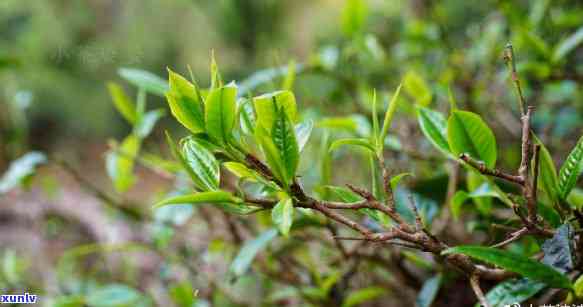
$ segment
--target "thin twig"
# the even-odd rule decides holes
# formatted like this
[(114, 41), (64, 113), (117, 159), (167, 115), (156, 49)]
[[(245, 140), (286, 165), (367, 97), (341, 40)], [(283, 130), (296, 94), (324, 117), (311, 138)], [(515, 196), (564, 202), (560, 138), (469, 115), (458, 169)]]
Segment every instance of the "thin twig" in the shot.
[(514, 183), (522, 186), (524, 182), (523, 178), (519, 176), (511, 175), (501, 171), (497, 169), (489, 169), (483, 162), (475, 160), (466, 153), (461, 153), (459, 158), (478, 171), (483, 174), (503, 179), (512, 183)]
[(475, 274), (470, 277), (470, 282), (471, 286), (479, 301), (481, 306), (486, 307), (490, 307), (490, 305), (487, 300), (483, 292), (480, 287), (479, 282), (479, 276)]

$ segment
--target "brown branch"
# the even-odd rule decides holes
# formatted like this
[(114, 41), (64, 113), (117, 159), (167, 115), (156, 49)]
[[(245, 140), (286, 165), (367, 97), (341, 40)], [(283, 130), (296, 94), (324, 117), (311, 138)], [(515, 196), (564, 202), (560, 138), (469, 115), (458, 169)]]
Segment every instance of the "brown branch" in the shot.
[(485, 175), (491, 176), (503, 179), (512, 183), (514, 183), (522, 186), (525, 180), (519, 176), (517, 176), (505, 173), (497, 169), (489, 169), (483, 162), (475, 160), (465, 153), (463, 153), (458, 157), (472, 167), (477, 170), (481, 173)]
[(479, 282), (479, 276), (475, 274), (470, 277), (470, 282), (471, 286), (479, 301), (481, 306), (484, 307), (490, 307), (490, 305), (487, 300), (483, 292), (480, 287)]

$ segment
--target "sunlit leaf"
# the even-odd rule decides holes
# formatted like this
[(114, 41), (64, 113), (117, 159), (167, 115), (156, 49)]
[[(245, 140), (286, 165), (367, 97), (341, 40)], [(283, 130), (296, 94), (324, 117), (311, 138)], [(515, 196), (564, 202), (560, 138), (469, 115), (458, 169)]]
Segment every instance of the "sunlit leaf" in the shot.
[(169, 106), (174, 117), (185, 127), (193, 133), (200, 133), (205, 131), (205, 125), (203, 100), (197, 85), (190, 82), (178, 74), (169, 69), (168, 68), (170, 89), (166, 96)]
[(406, 93), (410, 96), (414, 98), (417, 104), (421, 106), (425, 106), (429, 105), (432, 99), (432, 95), (431, 90), (424, 79), (416, 72), (411, 70), (406, 73), (403, 79), (403, 86)]
[(492, 168), (496, 165), (497, 151), (496, 140), (493, 133), (479, 115), (470, 112), (457, 110), (452, 112), (451, 116), (449, 117), (447, 129), (449, 147), (453, 153), (457, 156), (464, 153), (477, 160), (484, 162), (486, 166)]
[(210, 151), (193, 138), (186, 138), (182, 144), (182, 154), (186, 162), (199, 181), (203, 185), (199, 187), (204, 190), (214, 190), (218, 189), (220, 181), (220, 169), (218, 161)]
[(176, 196), (171, 197), (158, 202), (154, 206), (154, 208), (159, 208), (163, 206), (178, 204), (180, 205), (185, 204), (193, 204), (208, 203), (219, 204), (224, 203), (239, 204), (243, 202), (242, 200), (232, 195), (231, 193), (223, 191), (210, 191), (208, 192), (203, 192), (191, 194)]
[(210, 91), (207, 97), (205, 107), (205, 119), (206, 131), (211, 138), (219, 144), (227, 144), (232, 138), (232, 134), (236, 118), (236, 99), (237, 89), (236, 84), (232, 83), (230, 84)]
[(129, 123), (134, 124), (137, 122), (137, 117), (138, 117), (135, 104), (132, 101), (127, 95), (121, 86), (113, 82), (109, 82), (107, 85), (111, 97), (117, 110)]
[(385, 115), (381, 132), (379, 140), (379, 144), (380, 144), (384, 145), (384, 141), (387, 136), (392, 120), (397, 109), (399, 99), (399, 95), (401, 90), (402, 84), (399, 84), (390, 101), (386, 112)]
[(118, 192), (125, 192), (135, 183), (135, 177), (133, 173), (135, 157), (138, 153), (141, 146), (141, 141), (136, 135), (132, 134), (125, 138), (121, 145), (109, 151), (106, 156), (106, 169), (109, 176), (113, 182), (115, 187)]
[(253, 100), (257, 117), (257, 124), (262, 126), (267, 131), (271, 131), (278, 115), (278, 111), (281, 107), (292, 123), (297, 122), (297, 109), (295, 97), (291, 91), (277, 91), (277, 92), (269, 93), (253, 98)]
[(342, 11), (341, 20), (342, 30), (346, 35), (351, 36), (363, 32), (367, 17), (368, 13), (368, 9), (365, 0), (347, 0), (345, 5)]
[(278, 111), (277, 116), (273, 125), (271, 133), (273, 143), (278, 151), (282, 164), (285, 170), (285, 182), (291, 182), (295, 175), (299, 161), (299, 149), (296, 138), (294, 128), (282, 107)]
[(420, 107), (417, 110), (417, 117), (421, 130), (425, 136), (432, 144), (436, 148), (446, 155), (451, 155), (449, 145), (447, 139), (447, 121), (441, 113), (432, 110), (428, 108)]

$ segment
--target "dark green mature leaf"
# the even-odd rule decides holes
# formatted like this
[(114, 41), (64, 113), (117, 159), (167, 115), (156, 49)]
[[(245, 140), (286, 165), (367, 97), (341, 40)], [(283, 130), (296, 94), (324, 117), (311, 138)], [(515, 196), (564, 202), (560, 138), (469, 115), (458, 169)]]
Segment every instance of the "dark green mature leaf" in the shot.
[(381, 287), (377, 287), (373, 286), (374, 287), (369, 287), (361, 289), (355, 291), (350, 293), (343, 302), (342, 307), (347, 307), (358, 306), (368, 301), (370, 301), (379, 297), (386, 293), (386, 289)]
[(47, 158), (45, 154), (35, 151), (27, 153), (11, 163), (10, 166), (0, 179), (0, 195), (5, 193), (14, 188), (25, 181), (29, 177), (34, 174), (36, 167), (47, 162)]
[(134, 124), (137, 122), (138, 116), (135, 104), (132, 101), (126, 94), (122, 87), (117, 84), (113, 82), (109, 82), (107, 85), (110, 95), (113, 99), (114, 105), (118, 111), (129, 123)]
[(208, 192), (203, 192), (192, 194), (183, 195), (170, 197), (159, 202), (154, 205), (154, 208), (159, 208), (163, 206), (176, 204), (180, 205), (185, 204), (194, 204), (207, 203), (220, 204), (224, 203), (235, 204), (240, 204), (244, 201), (232, 195), (231, 193), (223, 191), (210, 191)]
[(566, 200), (569, 194), (576, 184), (579, 176), (583, 171), (583, 135), (577, 143), (570, 153), (567, 157), (560, 170), (559, 175), (559, 195), (562, 200)]
[(97, 289), (89, 293), (89, 294), (86, 298), (86, 305), (93, 307), (120, 307), (131, 306), (137, 303), (141, 299), (141, 294), (137, 290), (122, 284), (110, 284)]
[(490, 247), (476, 246), (459, 246), (445, 250), (442, 254), (444, 255), (458, 253), (466, 255), (479, 260), (493, 264), (510, 271), (531, 279), (541, 281), (552, 287), (559, 288), (563, 288), (567, 289), (572, 287), (571, 281), (567, 277), (551, 267), (531, 259), (525, 256), (518, 254)]
[(120, 68), (118, 71), (119, 75), (130, 83), (139, 88), (141, 88), (150, 93), (163, 97), (169, 89), (167, 82), (161, 78), (154, 74), (150, 72), (138, 69), (128, 68)]
[(258, 237), (257, 237), (245, 243), (231, 264), (229, 271), (236, 278), (240, 277), (247, 271), (256, 255), (270, 243), (277, 235), (278, 231), (275, 229), (270, 229), (260, 234)]
[[(525, 278), (513, 279), (505, 281), (497, 285), (486, 294), (486, 298), (492, 307), (501, 307), (523, 302), (538, 293), (545, 287), (545, 283), (535, 281)], [(479, 303), (475, 306), (478, 307)]]
[(293, 218), (294, 208), (292, 200), (287, 197), (278, 202), (272, 210), (271, 215), (272, 222), (277, 226), (281, 234), (287, 237), (293, 222)]
[(162, 109), (158, 109), (156, 110), (148, 111), (139, 118), (134, 129), (135, 135), (142, 139), (146, 138), (150, 134), (158, 120), (165, 115), (165, 111)]
[(555, 48), (553, 53), (552, 60), (556, 62), (562, 59), (572, 51), (580, 44), (583, 42), (583, 25), (574, 33), (569, 36), (564, 40), (559, 43)]
[(232, 133), (236, 118), (236, 103), (237, 87), (233, 82), (227, 85), (210, 91), (206, 99), (205, 122), (206, 130), (209, 136), (215, 141), (220, 144), (227, 144), (232, 137)]
[(295, 97), (293, 93), (289, 91), (279, 91), (270, 93), (255, 97), (253, 99), (257, 116), (257, 124), (262, 126), (268, 132), (272, 131), (273, 126), (278, 116), (279, 109), (283, 109), (288, 118), (294, 123), (297, 121), (297, 109)]
[(421, 130), (425, 136), (432, 144), (435, 147), (446, 155), (451, 155), (449, 145), (447, 139), (447, 122), (443, 115), (439, 112), (431, 110), (432, 109), (421, 107), (417, 107), (417, 117)]
[(169, 69), (168, 68), (169, 78), (170, 90), (166, 95), (167, 100), (173, 115), (179, 122), (193, 133), (200, 133), (205, 132), (204, 103), (197, 85), (190, 82), (178, 74)]
[(438, 292), (441, 285), (442, 278), (442, 274), (438, 274), (433, 277), (427, 280), (423, 285), (416, 299), (417, 307), (430, 307)]
[(211, 152), (193, 138), (187, 138), (183, 140), (182, 149), (182, 154), (191, 171), (195, 174), (198, 180), (197, 181), (202, 184), (199, 188), (203, 190), (217, 190), (220, 182), (220, 170), (219, 163)]
[(106, 169), (109, 176), (113, 182), (115, 187), (118, 192), (125, 192), (135, 183), (135, 177), (133, 173), (134, 165), (134, 160), (138, 153), (141, 146), (141, 142), (140, 138), (133, 134), (131, 134), (124, 139), (120, 146), (109, 151), (106, 156)]
[(538, 184), (538, 187), (542, 189), (549, 197), (552, 203), (555, 204), (559, 197), (559, 186), (557, 173), (553, 159), (549, 152), (542, 142), (535, 136), (533, 134), (535, 143), (541, 146), (540, 152)]
[(282, 164), (285, 170), (285, 181), (290, 183), (293, 179), (299, 163), (299, 149), (296, 138), (294, 128), (283, 109), (281, 107), (278, 111), (277, 116), (272, 128), (271, 134), (273, 143), (278, 151)]
[(368, 150), (373, 153), (377, 152), (376, 151), (374, 146), (370, 141), (369, 139), (361, 138), (346, 138), (348, 139), (343, 139), (337, 140), (333, 142), (332, 143), (329, 148), (329, 151), (333, 151), (340, 147), (344, 145), (351, 145), (360, 147)]
[(487, 167), (493, 168), (496, 164), (497, 152), (496, 140), (493, 133), (479, 115), (470, 112), (454, 110), (449, 118), (447, 131), (448, 137), (448, 143), (452, 152), (457, 156), (463, 153), (469, 154), (472, 158), (483, 161)]
[(562, 273), (569, 272), (574, 268), (573, 251), (573, 247), (571, 246), (573, 234), (572, 228), (570, 224), (564, 224), (556, 230), (555, 234), (552, 238), (545, 241), (542, 246), (542, 250), (544, 251), (544, 258), (542, 262), (547, 265), (554, 267), (558, 271)]

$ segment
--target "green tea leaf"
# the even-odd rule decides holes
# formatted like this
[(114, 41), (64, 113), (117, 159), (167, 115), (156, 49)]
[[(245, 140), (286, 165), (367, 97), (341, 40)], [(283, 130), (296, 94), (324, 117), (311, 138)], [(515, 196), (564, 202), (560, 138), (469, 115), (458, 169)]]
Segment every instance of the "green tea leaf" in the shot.
[(427, 106), (431, 103), (432, 97), (431, 90), (424, 79), (415, 71), (408, 71), (405, 75), (403, 79), (403, 85), (406, 92), (409, 96), (413, 97), (418, 105), (423, 107)]
[(176, 196), (171, 197), (158, 202), (154, 205), (154, 209), (156, 209), (167, 205), (180, 204), (194, 204), (207, 203), (220, 204), (222, 203), (239, 204), (244, 201), (232, 195), (231, 193), (223, 191), (209, 191), (207, 192), (203, 192), (191, 194)]
[(294, 128), (283, 109), (279, 109), (277, 115), (275, 122), (274, 122), (271, 134), (273, 143), (278, 151), (282, 164), (285, 170), (284, 177), (285, 175), (285, 182), (291, 182), (293, 179), (299, 163), (299, 149), (296, 138)]
[(272, 131), (273, 124), (274, 124), (278, 115), (278, 111), (281, 107), (293, 124), (297, 121), (297, 109), (295, 97), (291, 91), (278, 91), (276, 92), (270, 93), (255, 97), (253, 99), (257, 116), (257, 124), (262, 126), (267, 131)]
[(253, 135), (255, 130), (256, 122), (256, 118), (252, 102), (247, 99), (243, 99), (239, 104), (238, 111), (239, 115), (239, 119), (242, 132), (248, 135)]
[[(542, 142), (534, 135), (533, 136), (534, 142), (541, 146), (539, 158), (539, 166), (538, 187), (544, 191), (549, 197), (552, 203), (554, 204), (558, 201), (559, 197), (559, 186), (557, 173), (553, 159), (549, 152)], [(532, 165), (535, 165), (533, 160)]]
[(16, 160), (12, 161), (8, 169), (0, 179), (0, 195), (6, 193), (10, 190), (21, 184), (28, 178), (34, 174), (35, 170), (38, 166), (47, 162), (47, 158), (45, 154), (35, 151), (33, 151), (25, 154)]
[(134, 129), (134, 134), (140, 138), (143, 139), (147, 137), (150, 134), (158, 120), (165, 115), (165, 111), (162, 109), (155, 110), (149, 111), (142, 115), (138, 120)]
[(89, 293), (86, 298), (86, 305), (93, 307), (121, 307), (134, 305), (140, 300), (141, 294), (136, 290), (126, 285), (120, 284), (110, 284), (97, 289)]
[(313, 129), (314, 124), (312, 120), (307, 120), (307, 121), (300, 123), (295, 126), (295, 133), (298, 145), (299, 151), (301, 152), (306, 144), (310, 136)]
[(233, 82), (227, 85), (210, 91), (206, 100), (205, 120), (206, 130), (211, 139), (222, 145), (227, 144), (231, 139), (236, 117), (236, 103), (237, 87)]
[[(486, 294), (486, 298), (491, 306), (505, 306), (520, 303), (535, 295), (545, 287), (544, 283), (535, 281), (525, 278), (519, 279), (511, 279), (498, 284)], [(478, 307), (479, 303), (475, 306)]]
[(287, 180), (287, 170), (280, 155), (279, 151), (272, 139), (262, 126), (257, 126), (255, 132), (255, 136), (256, 140), (260, 145), (271, 171), (277, 180), (278, 180), (286, 186), (290, 183)]
[(391, 189), (395, 192), (399, 183), (403, 179), (408, 176), (412, 176), (414, 174), (407, 172), (405, 173), (403, 173), (393, 176), (390, 180)]
[(256, 177), (258, 176), (254, 171), (248, 168), (248, 167), (241, 163), (235, 162), (226, 162), (222, 164), (228, 170), (235, 175), (240, 178), (244, 178), (248, 179), (252, 181), (257, 181)]
[(220, 182), (220, 169), (219, 164), (213, 154), (197, 141), (192, 138), (187, 138), (183, 140), (182, 147), (182, 154), (188, 166), (196, 176), (198, 180), (203, 186), (198, 187), (205, 191), (212, 190), (217, 190)]
[(564, 224), (557, 229), (556, 232), (552, 238), (546, 240), (542, 245), (542, 249), (544, 252), (544, 256), (543, 263), (550, 266), (563, 273), (571, 271), (574, 267), (574, 262), (573, 255), (574, 253), (572, 245), (574, 233), (570, 224)]
[(170, 89), (166, 96), (169, 106), (174, 117), (185, 127), (193, 133), (200, 133), (205, 132), (205, 124), (203, 100), (197, 85), (190, 82), (178, 74), (169, 69), (168, 68)]
[(342, 305), (342, 307), (347, 307), (358, 306), (364, 303), (375, 299), (381, 296), (386, 293), (386, 289), (379, 287), (369, 287), (361, 289), (352, 292), (347, 296)]
[(294, 208), (292, 200), (287, 197), (278, 202), (271, 212), (271, 218), (273, 222), (277, 227), (282, 235), (286, 237), (289, 235), (289, 232), (293, 222), (293, 218)]
[(107, 85), (110, 95), (112, 98), (115, 106), (117, 110), (129, 123), (134, 124), (137, 122), (137, 117), (138, 117), (135, 104), (132, 101), (126, 94), (122, 87), (117, 84), (113, 82), (109, 82)]
[(458, 246), (445, 250), (442, 254), (444, 255), (458, 253), (466, 255), (479, 260), (493, 264), (505, 269), (519, 274), (527, 278), (543, 282), (552, 287), (568, 289), (572, 287), (571, 281), (567, 277), (551, 267), (548, 266), (522, 255), (490, 247), (476, 246)]
[(360, 147), (368, 150), (374, 154), (376, 151), (375, 152), (375, 147), (371, 144), (370, 140), (362, 138), (348, 138), (346, 139), (342, 139), (334, 141), (330, 146), (329, 149), (330, 152), (335, 150), (340, 147), (346, 145), (351, 145)]
[(576, 32), (572, 34), (562, 41), (555, 47), (552, 58), (553, 61), (556, 62), (562, 59), (566, 56), (577, 47), (577, 46), (583, 42), (583, 27), (580, 27)]
[(278, 231), (275, 229), (270, 229), (260, 234), (258, 237), (257, 237), (245, 243), (231, 264), (229, 271), (236, 279), (246, 273), (256, 255), (270, 243), (277, 235)]
[(139, 88), (141, 88), (150, 93), (163, 97), (169, 89), (167, 82), (161, 78), (154, 74), (150, 72), (138, 69), (128, 68), (120, 68), (118, 71), (119, 75), (130, 83)]
[(441, 285), (442, 278), (442, 274), (437, 274), (431, 278), (426, 281), (425, 282), (418, 295), (416, 301), (418, 307), (430, 307), (438, 293)]
[(439, 112), (431, 110), (432, 109), (421, 107), (417, 107), (417, 118), (422, 132), (426, 138), (430, 141), (433, 146), (443, 153), (449, 156), (451, 154), (448, 141), (447, 140), (447, 122), (443, 115)]
[(133, 173), (134, 165), (134, 160), (138, 153), (141, 146), (141, 141), (136, 135), (132, 134), (124, 139), (120, 146), (109, 151), (106, 156), (106, 169), (109, 176), (113, 182), (115, 189), (119, 192), (125, 192), (135, 183), (135, 177)]
[(382, 128), (381, 133), (379, 140), (379, 144), (384, 145), (384, 142), (389, 130), (392, 120), (397, 109), (399, 95), (401, 90), (402, 84), (401, 82), (397, 88), (390, 101), (386, 112), (385, 115)]
[(569, 194), (576, 184), (579, 176), (583, 171), (583, 135), (577, 143), (570, 153), (567, 157), (560, 170), (559, 175), (559, 195), (562, 200), (566, 200)]
[(484, 162), (487, 167), (492, 168), (496, 165), (497, 151), (496, 140), (493, 133), (479, 115), (470, 112), (457, 110), (452, 112), (451, 116), (449, 117), (447, 130), (448, 138), (448, 143), (452, 152), (457, 156), (465, 152), (473, 158)]
[(342, 11), (341, 20), (341, 24), (343, 32), (348, 36), (352, 36), (359, 33), (363, 33), (368, 13), (368, 9), (366, 4), (364, 0), (347, 0), (345, 5)]

